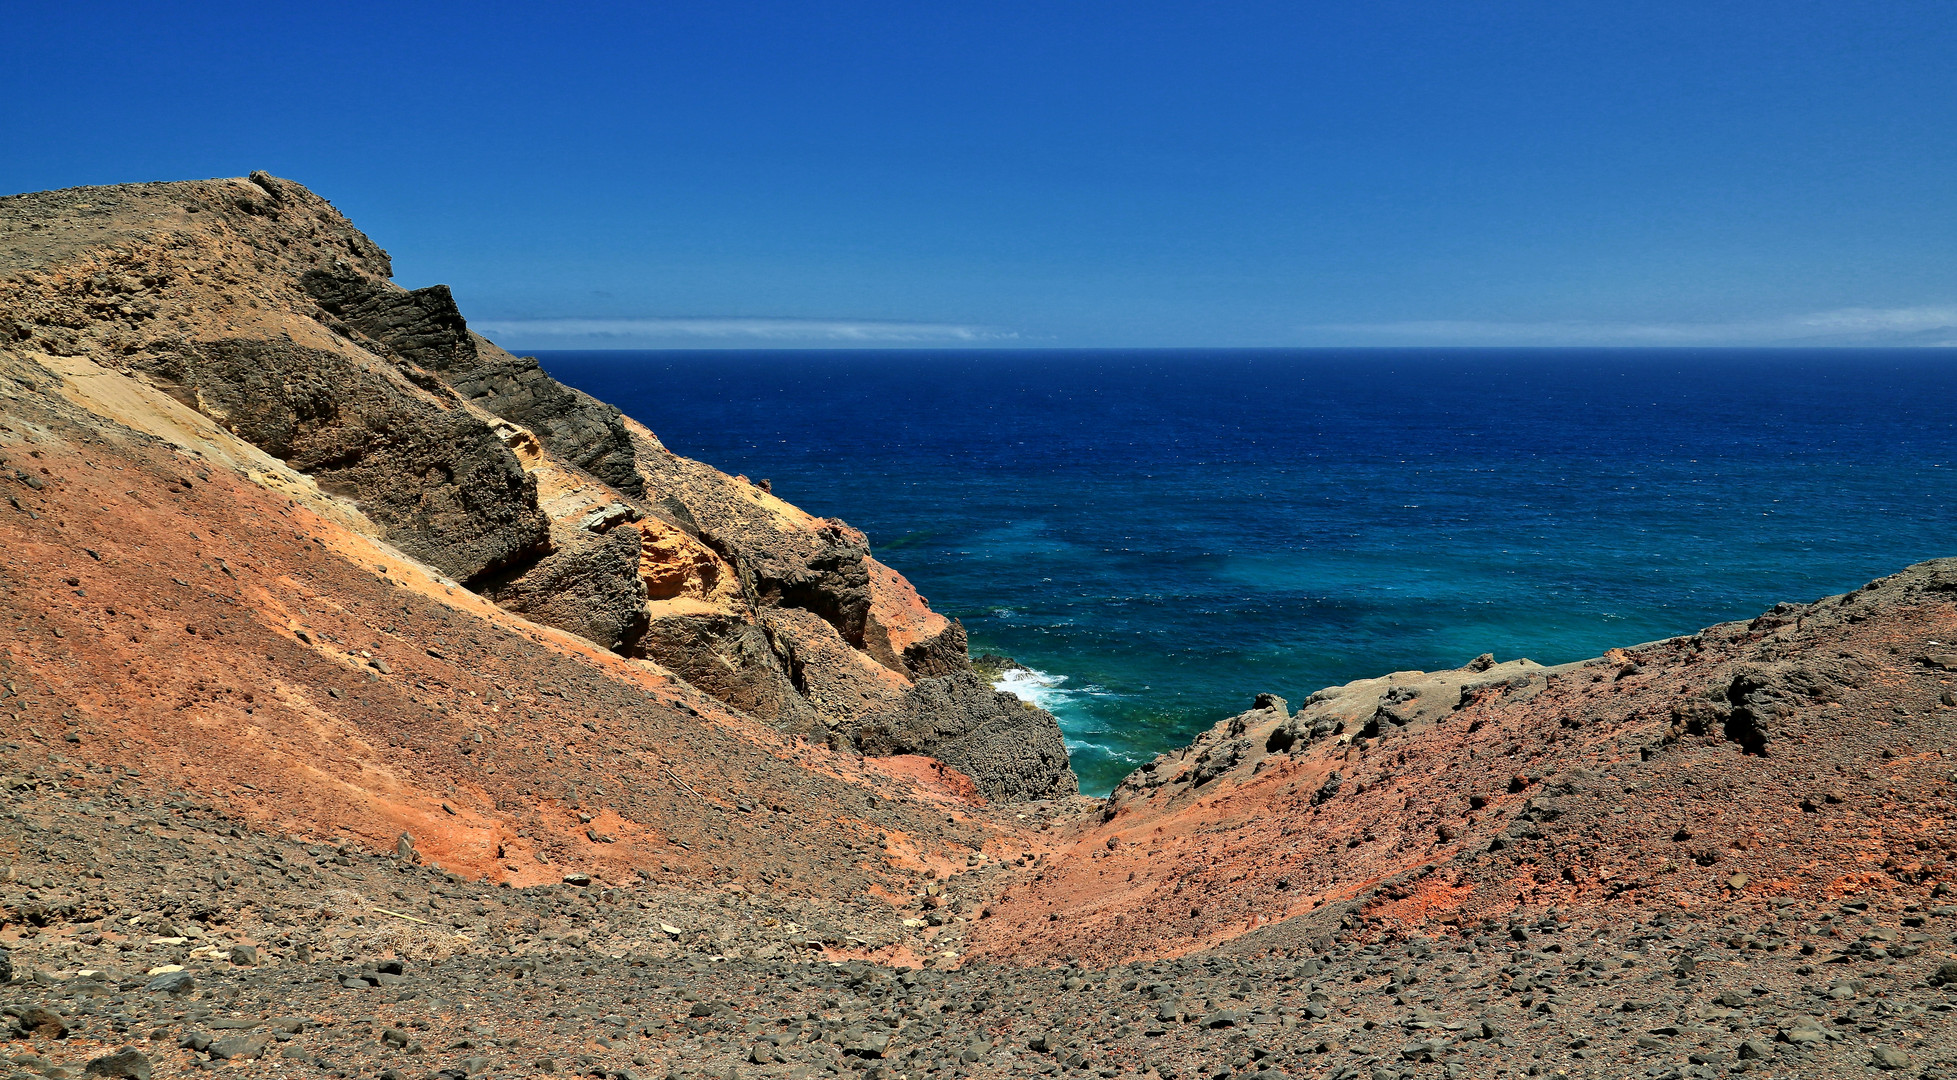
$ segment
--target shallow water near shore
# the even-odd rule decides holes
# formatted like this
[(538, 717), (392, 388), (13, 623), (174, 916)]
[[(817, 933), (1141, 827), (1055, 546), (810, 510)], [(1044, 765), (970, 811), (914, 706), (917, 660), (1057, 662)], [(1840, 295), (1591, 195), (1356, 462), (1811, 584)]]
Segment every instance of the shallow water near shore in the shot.
[(1481, 350), (563, 352), (539, 354), (550, 373), (646, 422), (672, 450), (760, 480), (810, 513), (847, 519), (943, 613), (964, 620), (975, 651), (1004, 652), (1032, 668), (1009, 687), (1059, 716), (1086, 792), (1103, 793), (1135, 766), (1271, 691), (1297, 702), (1316, 688), (1395, 670), (1454, 667), (1484, 652), (1556, 664), (1851, 588), (1916, 561), (1957, 551), (1957, 350)]

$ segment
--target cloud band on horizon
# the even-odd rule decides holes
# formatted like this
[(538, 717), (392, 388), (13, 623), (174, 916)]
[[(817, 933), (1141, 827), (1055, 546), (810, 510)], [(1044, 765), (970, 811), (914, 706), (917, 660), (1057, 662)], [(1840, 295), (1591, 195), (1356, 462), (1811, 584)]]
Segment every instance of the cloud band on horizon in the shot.
[(752, 317), (651, 317), (643, 318), (603, 318), (477, 319), (471, 325), (492, 338), (531, 348), (625, 348), (649, 345), (737, 346), (746, 344), (787, 345), (878, 346), (929, 345), (950, 346), (1008, 342), (1020, 336), (1013, 331), (984, 326), (891, 320), (840, 320)]
[(1316, 324), (1300, 327), (1303, 334), (1321, 339), (1337, 338), (1341, 344), (1464, 346), (1472, 345), (1547, 346), (1867, 346), (1934, 347), (1957, 346), (1957, 305), (1899, 308), (1846, 308), (1767, 319), (1688, 323), (1617, 323), (1578, 321), (1512, 322), (1463, 320), (1417, 320), (1371, 323)]

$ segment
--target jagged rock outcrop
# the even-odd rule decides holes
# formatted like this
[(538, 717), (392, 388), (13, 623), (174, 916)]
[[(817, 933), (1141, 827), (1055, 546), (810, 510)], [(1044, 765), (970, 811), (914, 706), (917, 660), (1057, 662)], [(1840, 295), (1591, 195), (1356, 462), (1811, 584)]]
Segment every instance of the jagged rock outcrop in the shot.
[(1462, 668), (1436, 672), (1406, 671), (1322, 689), (1311, 694), (1295, 714), (1288, 714), (1285, 699), (1269, 694), (1258, 695), (1250, 711), (1222, 720), (1181, 749), (1161, 754), (1124, 779), (1109, 796), (1111, 812), (1138, 799), (1184, 801), (1218, 778), (1252, 776), (1275, 764), (1301, 758), (1320, 745), (1390, 748), (1392, 740), (1428, 731), (1465, 705), (1494, 695), (1515, 706), (1531, 700), (1561, 668), (1548, 668), (1527, 659), (1499, 663), (1484, 655)]
[(437, 376), (466, 400), (535, 432), (554, 453), (629, 496), (644, 495), (644, 486), (619, 410), (549, 378), (533, 357), (515, 357), (470, 331), (447, 285), (437, 285), (410, 291), (347, 266), (307, 271), (299, 284), (330, 315), (406, 364)]
[(869, 753), (925, 753), (968, 774), (990, 797), (1008, 799), (1050, 798), (1077, 793), (1079, 784), (1067, 767), (1067, 754), (1058, 731), (1036, 721), (1040, 711), (1010, 694), (998, 691), (969, 670), (917, 680), (898, 709), (869, 717), (856, 728), (853, 739)]
[(629, 525), (598, 536), (585, 536), (563, 545), (511, 582), (485, 584), (482, 593), (503, 607), (543, 623), (570, 631), (615, 651), (638, 639), (646, 624), (646, 592), (638, 574), (642, 555), (641, 534)]
[(359, 531), (371, 533), (528, 619), (571, 632), (625, 656), (648, 660), (778, 729), (867, 753), (920, 752), (973, 765), (988, 796), (1016, 798), (1067, 794), (1074, 785), (1052, 716), (1034, 709), (999, 710), (991, 687), (969, 677), (962, 627), (934, 613), (898, 573), (874, 561), (863, 534), (839, 521), (815, 518), (742, 479), (670, 453), (649, 430), (473, 333), (446, 286), (406, 291), (393, 283), (387, 254), (304, 187), (260, 173), (244, 179), (80, 189), (0, 199), (0, 362), (94, 413), (199, 452)]
[(455, 403), (430, 398), (385, 371), (340, 352), (263, 339), (229, 338), (131, 354), (128, 365), (149, 376), (167, 393), (314, 480), (327, 492), (349, 498), (385, 530), (395, 546), (466, 582), (534, 555), (546, 545), (549, 524), (537, 505), (535, 483), (489, 427)]

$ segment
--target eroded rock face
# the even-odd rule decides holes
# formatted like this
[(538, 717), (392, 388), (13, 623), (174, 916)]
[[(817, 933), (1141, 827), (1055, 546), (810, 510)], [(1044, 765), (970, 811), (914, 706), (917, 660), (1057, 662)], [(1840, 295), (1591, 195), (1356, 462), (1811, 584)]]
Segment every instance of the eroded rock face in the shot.
[(538, 433), (549, 449), (627, 495), (642, 496), (645, 488), (619, 410), (552, 380), (532, 357), (517, 358), (470, 331), (447, 285), (409, 291), (346, 266), (307, 271), (300, 279), (301, 286), (325, 311), (407, 364), (437, 376), (466, 400)]
[(438, 402), (347, 354), (263, 339), (230, 338), (132, 356), (130, 366), (151, 375), (168, 393), (316, 481), (325, 490), (353, 500), (403, 550), (465, 583), (543, 550), (549, 525), (537, 506), (535, 484), (488, 426), (457, 404)]
[(640, 533), (629, 525), (599, 536), (583, 535), (548, 555), (514, 581), (487, 585), (482, 592), (501, 606), (548, 625), (566, 629), (610, 649), (619, 650), (638, 640), (647, 622), (645, 592), (639, 578), (641, 551)]
[(641, 637), (639, 649), (685, 680), (723, 702), (781, 730), (804, 735), (821, 732), (825, 726), (819, 713), (793, 685), (780, 652), (761, 627), (742, 615), (707, 611), (655, 615)]
[(673, 455), (644, 432), (645, 442), (639, 457), (649, 488), (662, 502), (678, 506), (684, 515), (675, 517), (696, 529), (698, 537), (737, 571), (756, 604), (806, 609), (827, 620), (852, 647), (863, 648), (872, 605), (868, 543), (860, 532), (836, 520), (815, 518), (741, 478), (728, 476), (701, 463)]
[(767, 632), (786, 662), (791, 684), (833, 725), (845, 725), (861, 717), (898, 708), (911, 686), (907, 679), (854, 648), (829, 623), (814, 612), (791, 607), (771, 607), (762, 614)]
[(1078, 793), (1078, 782), (1068, 764), (1067, 752), (1052, 716), (996, 689), (968, 669), (948, 675), (917, 679), (898, 710), (870, 717), (855, 729), (854, 740), (866, 753), (928, 755), (968, 774), (988, 797), (1007, 800), (1050, 799)]

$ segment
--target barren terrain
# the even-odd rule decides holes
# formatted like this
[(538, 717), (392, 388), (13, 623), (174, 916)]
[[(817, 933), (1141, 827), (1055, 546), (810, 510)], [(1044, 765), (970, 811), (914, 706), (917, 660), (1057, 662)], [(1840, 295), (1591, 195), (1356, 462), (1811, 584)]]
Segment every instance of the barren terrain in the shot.
[(1289, 704), (1271, 696), (1134, 774), (1106, 801), (1078, 797), (1052, 718), (993, 691), (966, 658), (964, 639), (844, 523), (813, 518), (756, 486), (667, 452), (653, 433), (469, 332), (447, 291), (396, 289), (383, 251), (310, 191), (263, 176), (0, 198), (0, 979), (0, 1032), (18, 1074), (144, 1076), (208, 1069), (297, 1076), (969, 1076), (1473, 1076), (1957, 1075), (1957, 560), (1921, 564), (1849, 593), (1557, 668), (1483, 656), (1454, 671), (1388, 673)]

